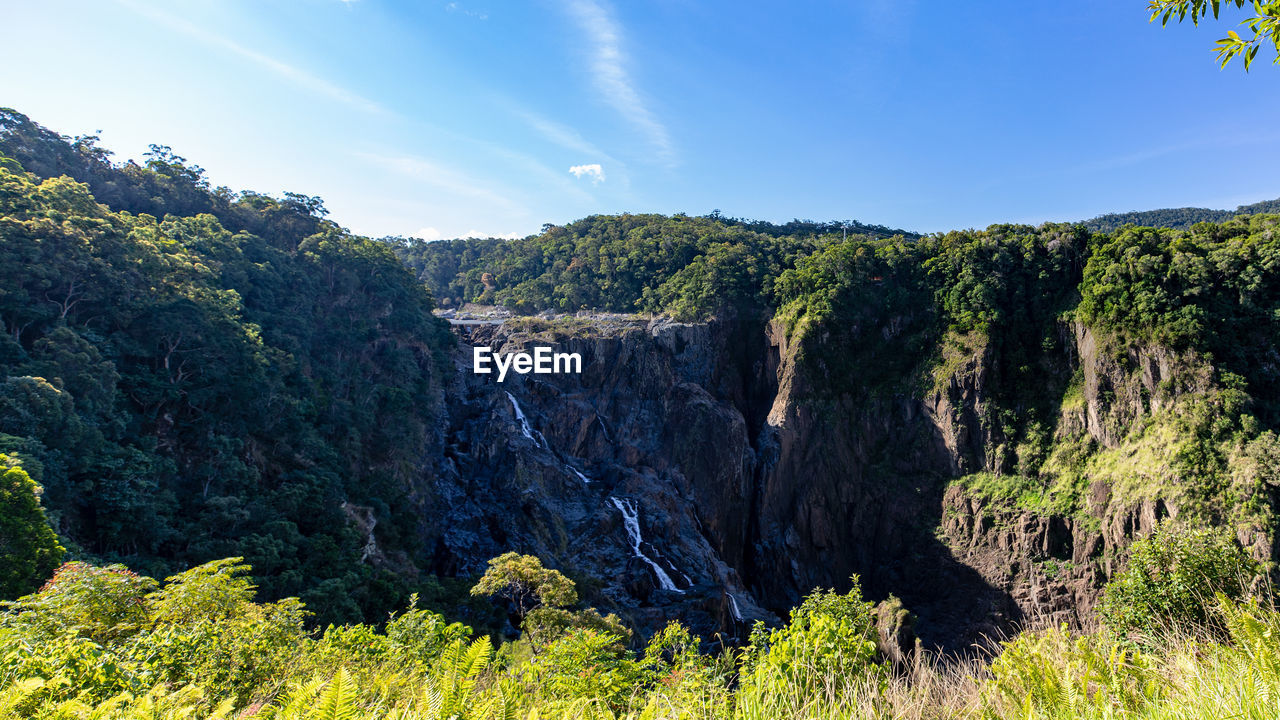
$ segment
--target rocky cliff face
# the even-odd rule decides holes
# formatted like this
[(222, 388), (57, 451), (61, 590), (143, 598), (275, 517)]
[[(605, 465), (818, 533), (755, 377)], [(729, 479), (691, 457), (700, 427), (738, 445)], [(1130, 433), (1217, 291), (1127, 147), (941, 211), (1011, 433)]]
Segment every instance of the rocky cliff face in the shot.
[[(440, 506), (429, 511), (441, 520), (431, 560), (440, 572), (469, 574), (481, 571), (488, 558), (512, 549), (537, 555), (582, 582), (592, 604), (617, 613), (644, 632), (656, 629), (678, 616), (705, 636), (744, 637), (752, 621), (774, 617), (754, 600), (739, 572), (749, 531), (756, 460), (744, 411), (750, 386), (742, 372), (764, 372), (734, 354), (739, 337), (722, 324), (691, 325), (598, 318), (585, 322), (521, 320), (461, 328), (457, 378), (448, 400), (451, 419), (445, 461), (434, 473), (432, 493)], [(480, 344), (503, 354), (541, 346), (582, 355), (582, 374), (508, 375), (504, 382), (472, 372), (471, 348)]]
[[(450, 421), (443, 460), (431, 471), (423, 538), (437, 572), (477, 574), (488, 558), (512, 549), (537, 555), (584, 583), (590, 602), (622, 616), (645, 634), (677, 616), (706, 637), (743, 638), (753, 620), (775, 621), (814, 587), (846, 588), (855, 573), (872, 599), (896, 595), (918, 619), (914, 629), (929, 646), (958, 650), (1020, 622), (1084, 621), (1128, 543), (1178, 506), (1164, 497), (1115, 497), (1106, 478), (1089, 483), (1083, 513), (1056, 514), (983, 498), (952, 481), (970, 473), (1008, 474), (1018, 461), (993, 418), (993, 352), (981, 343), (965, 343), (929, 392), (831, 394), (801, 359), (803, 347), (777, 323), (742, 320), (689, 324), (601, 316), (555, 320), (521, 319), (459, 328), (458, 374), (448, 395)], [(1063, 401), (1054, 441), (1121, 451), (1143, 419), (1211, 388), (1211, 373), (1202, 359), (1157, 348), (1107, 345), (1082, 325), (1065, 326), (1059, 371), (1078, 380)], [(582, 355), (581, 375), (474, 375), (470, 349), (478, 344), (503, 353), (543, 346)]]
[[(814, 587), (845, 588), (856, 573), (869, 597), (899, 596), (921, 620), (916, 629), (927, 643), (959, 649), (1006, 621), (1011, 611), (1010, 600), (956, 558), (935, 534), (946, 481), (972, 461), (968, 436), (982, 428), (950, 425), (935, 414), (943, 401), (937, 398), (850, 396), (822, 399), (821, 378), (812, 378), (780, 326), (774, 323), (768, 333), (781, 358), (779, 387), (759, 442), (762, 461), (758, 477), (757, 531), (747, 575), (766, 606), (781, 612)], [(960, 390), (955, 400), (971, 415), (980, 396)]]
[[(1085, 489), (1078, 511), (1071, 514), (1019, 509), (1015, 503), (992, 501), (953, 485), (944, 493), (942, 535), (959, 560), (979, 572), (985, 582), (1011, 597), (1021, 621), (1034, 624), (1067, 622), (1088, 627), (1103, 584), (1118, 570), (1130, 542), (1151, 532), (1158, 520), (1179, 515), (1183, 481), (1171, 463), (1181, 437), (1165, 437), (1166, 427), (1160, 421), (1178, 413), (1186, 403), (1211, 399), (1216, 391), (1212, 367), (1204, 357), (1159, 346), (1118, 342), (1076, 322), (1064, 327), (1068, 362), (1079, 380), (1078, 393), (1063, 399), (1053, 438), (1056, 445), (1091, 450), (1095, 461), (1084, 464), (1079, 476)], [(1257, 531), (1241, 529), (1238, 538), (1261, 559), (1271, 555), (1270, 541)], [(1153, 462), (1143, 462), (1143, 454), (1165, 452)], [(1146, 485), (1137, 489), (1128, 486), (1144, 481)]]

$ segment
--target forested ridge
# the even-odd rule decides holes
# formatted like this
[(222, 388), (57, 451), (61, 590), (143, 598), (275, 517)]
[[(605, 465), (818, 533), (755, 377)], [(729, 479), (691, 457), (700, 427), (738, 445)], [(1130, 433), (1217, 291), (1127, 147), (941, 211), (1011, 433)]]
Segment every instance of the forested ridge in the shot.
[(416, 523), (408, 495), (414, 465), (429, 445), (452, 336), (431, 314), (433, 301), (383, 244), (353, 236), (325, 218), (319, 200), (299, 196), (273, 197), (209, 187), (199, 168), (158, 149), (145, 164), (115, 165), (88, 141), (61, 138), (8, 109), (0, 115), (0, 313), (5, 331), (0, 337), (0, 451), (15, 457), (40, 485), (51, 522), (77, 557), (122, 561), (154, 575), (217, 557), (243, 556), (252, 563), (265, 597), (302, 596), (322, 620), (379, 617), (420, 586), (407, 578), (359, 562), (364, 539), (344, 512), (344, 504), (373, 508), (380, 540), (411, 569)]
[(1092, 230), (1103, 232), (1113, 232), (1127, 225), (1189, 230), (1196, 224), (1201, 222), (1218, 223), (1227, 221), (1239, 215), (1270, 214), (1280, 213), (1280, 199), (1238, 206), (1234, 211), (1194, 207), (1159, 209), (1155, 210), (1105, 214), (1085, 221), (1084, 225)]
[(857, 238), (918, 237), (908, 232), (854, 222), (820, 223), (796, 220), (782, 225), (726, 218), (716, 212), (706, 216), (635, 214), (593, 216), (562, 226), (547, 225), (540, 234), (517, 240), (469, 239), (429, 242), (411, 238), (386, 238), (406, 264), (414, 269), (444, 307), (472, 303), (507, 305), (520, 312), (598, 310), (671, 314), (684, 319), (697, 319), (730, 307), (768, 307), (772, 279), (806, 254), (850, 236)]

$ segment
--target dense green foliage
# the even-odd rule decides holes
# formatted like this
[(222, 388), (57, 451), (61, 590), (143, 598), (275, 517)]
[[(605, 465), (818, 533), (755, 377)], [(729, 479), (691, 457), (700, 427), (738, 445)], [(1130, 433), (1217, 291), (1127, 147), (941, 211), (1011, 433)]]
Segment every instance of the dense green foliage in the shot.
[(993, 405), (994, 421), (1001, 424), (1015, 442), (1049, 424), (1055, 409), (1052, 386), (1067, 382), (1061, 371), (1046, 362), (1061, 349), (1060, 317), (1077, 303), (1079, 278), (1088, 250), (1089, 234), (1077, 226), (1047, 225), (1040, 227), (994, 226), (985, 231), (954, 232), (912, 240), (845, 240), (804, 258), (780, 275), (774, 286), (779, 317), (807, 339), (804, 358), (823, 380), (825, 390), (886, 395), (927, 392), (946, 379), (974, 352), (989, 351), (995, 381), (988, 385), (1002, 403)]
[(766, 632), (759, 623), (753, 632), (752, 643), (743, 651), (739, 693), (740, 704), (767, 708), (773, 695), (802, 695), (819, 687), (830, 678), (855, 678), (874, 687), (886, 678), (887, 666), (877, 656), (876, 637), (871, 604), (861, 599), (858, 577), (853, 577), (853, 589), (843, 595), (830, 591), (816, 590), (792, 611), (789, 625)]
[(1280, 214), (1280, 199), (1238, 206), (1234, 211), (1203, 208), (1174, 208), (1122, 213), (1105, 214), (1086, 221), (1082, 223), (1092, 231), (1112, 233), (1128, 225), (1185, 230), (1191, 229), (1195, 224), (1203, 222), (1225, 222), (1239, 215), (1268, 214)]
[(59, 533), (84, 557), (124, 560), (147, 572), (165, 573), (191, 563), (234, 554), (250, 560), (266, 597), (302, 596), (322, 621), (381, 616), (417, 588), (400, 574), (360, 563), (361, 538), (345, 510), (350, 504), (372, 509), (383, 548), (414, 550), (418, 523), (409, 497), (414, 465), (426, 450), (451, 336), (431, 314), (432, 300), (383, 244), (352, 236), (324, 218), (318, 203), (208, 190), (200, 170), (167, 153), (142, 166), (114, 166), (91, 147), (49, 136), (14, 112), (0, 114), (0, 150), (51, 172), (76, 172), (120, 206), (102, 205), (87, 186), (65, 176), (40, 179), (10, 157), (0, 156), (0, 449), (17, 457), (45, 491), (44, 504)]
[(894, 234), (886, 228), (855, 223), (817, 223), (797, 221), (783, 225), (727, 219), (717, 214), (705, 217), (624, 214), (619, 216), (594, 216), (563, 226), (549, 226), (539, 235), (512, 242), (494, 239), (431, 242), (399, 238), (387, 239), (445, 306), (469, 302), (503, 304), (523, 312), (546, 310), (569, 312), (587, 309), (627, 312), (666, 312), (684, 318), (699, 318), (729, 308), (764, 306), (771, 279), (800, 257), (851, 232), (877, 238)]
[(116, 210), (162, 218), (168, 215), (181, 216), (212, 215), (230, 232), (247, 232), (270, 240), (275, 245), (293, 250), (304, 239), (320, 230), (325, 211), (319, 198), (287, 192), (281, 200), (249, 191), (237, 193), (225, 187), (211, 188), (200, 167), (173, 153), (169, 147), (153, 145), (143, 166), (131, 161), (121, 164), (111, 162), (111, 153), (97, 146), (97, 136), (64, 137), (42, 127), (12, 109), (0, 108), (0, 152), (41, 178), (69, 177), (86, 185), (96, 201)]
[(1087, 322), (1110, 327), (1137, 340), (1153, 341), (1179, 348), (1190, 347), (1209, 355), (1217, 366), (1245, 378), (1249, 393), (1260, 402), (1257, 409), (1272, 423), (1276, 420), (1272, 401), (1280, 390), (1280, 367), (1276, 367), (1274, 341), (1280, 331), (1280, 235), (1276, 216), (1251, 216), (1216, 225), (1202, 223), (1183, 233), (1131, 227), (1096, 244), (1083, 278), (1080, 317)]
[[(466, 627), (416, 606), (456, 606), (469, 583), (413, 575), (424, 564), (419, 534), (433, 520), (413, 475), (429, 451), (450, 337), (405, 261), (445, 304), (502, 302), (518, 310), (661, 312), (688, 319), (728, 313), (775, 315), (810, 372), (807, 401), (828, 414), (862, 401), (980, 394), (984, 470), (961, 479), (973, 491), (1044, 511), (1082, 516), (1086, 489), (1100, 481), (1121, 502), (1156, 496), (1176, 503), (1181, 517), (1274, 530), (1273, 490), (1280, 486), (1280, 380), (1274, 338), (1280, 336), (1280, 218), (1259, 214), (1177, 230), (1125, 227), (1104, 235), (1078, 225), (1008, 226), (918, 237), (869, 226), (752, 223), (720, 217), (596, 216), (519, 241), (375, 242), (352, 236), (325, 218), (320, 201), (295, 194), (281, 199), (209, 188), (200, 169), (160, 147), (145, 165), (115, 165), (87, 138), (70, 142), (4, 110), (0, 131), (0, 451), (21, 461), (21, 470), (4, 461), (0, 530), (7, 598), (29, 591), (49, 574), (61, 551), (45, 517), (76, 556), (42, 589), (12, 605), (0, 624), (0, 680), (11, 714), (172, 711), (214, 714), (252, 707), (263, 717), (302, 717), (329, 710), (417, 717), (540, 715), (731, 717), (881, 713), (913, 694), (877, 655), (870, 609), (858, 594), (814, 593), (780, 629), (758, 631), (745, 651), (705, 657), (685, 628), (673, 624), (638, 653), (620, 620), (581, 606), (571, 581), (534, 558), (510, 553), (495, 559), (471, 595), (506, 598), (523, 637), (498, 649)], [(1071, 717), (1110, 709), (1153, 716), (1194, 696), (1186, 657), (1206, 662), (1204, 682), (1229, 683), (1237, 670), (1275, 659), (1276, 616), (1255, 608), (1209, 602), (1189, 590), (1211, 587), (1239, 597), (1250, 564), (1236, 546), (1191, 533), (1144, 541), (1104, 602), (1103, 616), (1120, 631), (1215, 622), (1231, 643), (1198, 647), (1190, 656), (1134, 655), (1111, 636), (1044, 633), (1017, 639), (973, 691), (975, 706), (996, 716)], [(1109, 448), (1085, 432), (1077, 339), (1087, 331), (1101, 364), (1134, 375), (1138, 357), (1155, 347), (1175, 367), (1159, 388), (1136, 391)], [(364, 517), (376, 519), (378, 548), (407, 560), (396, 568), (362, 562)], [(1090, 390), (1101, 423), (1126, 400), (1106, 380)], [(221, 557), (160, 584), (113, 562), (156, 576)], [(387, 616), (417, 590), (409, 610), (378, 626)]]
[(0, 570), (0, 597), (13, 597), (27, 593), (39, 586), (59, 564), (65, 551), (59, 543), (40, 504), (40, 488), (18, 463), (4, 454), (0, 454), (0, 558), (4, 558)]
[(563, 628), (531, 653), (527, 638), (495, 645), (469, 628), (415, 607), (390, 617), (382, 630), (368, 624), (334, 625), (309, 634), (302, 625), (306, 610), (298, 601), (256, 602), (246, 567), (233, 558), (196, 567), (160, 583), (117, 566), (65, 565), (42, 590), (10, 604), (0, 615), (0, 720), (71, 718), (147, 720), (187, 718), (482, 720), (516, 718), (748, 719), (805, 718), (1273, 718), (1280, 707), (1280, 614), (1265, 607), (1220, 600), (1207, 609), (1223, 632), (1215, 642), (1187, 633), (1165, 633), (1160, 644), (1140, 652), (1106, 632), (1076, 635), (1059, 628), (1029, 632), (998, 645), (993, 663), (937, 663), (922, 655), (909, 667), (893, 671), (876, 655), (870, 608), (855, 589), (844, 595), (822, 590), (809, 595), (781, 629), (757, 629), (748, 648), (707, 656), (685, 628), (673, 622), (638, 651), (628, 650), (611, 632), (577, 627)]
[[(1252, 215), (1181, 231), (1128, 227), (1112, 235), (1091, 233), (1079, 225), (1003, 226), (919, 238), (832, 242), (778, 275), (771, 297), (810, 371), (811, 403), (837, 414), (850, 398), (943, 397), (957, 403), (966, 385), (980, 388), (983, 426), (992, 430), (982, 448), (984, 469), (961, 480), (973, 491), (1043, 512), (1083, 514), (1085, 489), (1103, 480), (1121, 501), (1165, 496), (1201, 520), (1272, 527), (1271, 490), (1280, 479), (1274, 472), (1280, 414), (1280, 380), (1274, 338), (1280, 335), (1280, 256), (1276, 215)], [(1080, 347), (1092, 347), (1091, 367), (1114, 368), (1114, 374), (1096, 380), (1090, 408), (1124, 444), (1101, 448), (1085, 427)], [(1141, 386), (1135, 365), (1142, 354), (1165, 358), (1158, 386)], [(1130, 387), (1112, 386), (1133, 377)]]
[(1174, 628), (1188, 629), (1206, 625), (1213, 619), (1218, 594), (1234, 600), (1242, 597), (1259, 570), (1257, 565), (1226, 531), (1207, 529), (1196, 530), (1178, 527), (1166, 522), (1159, 525), (1152, 534), (1132, 544), (1126, 567), (1106, 586), (1100, 609), (1102, 621), (1119, 633), (1144, 633), (1148, 638), (1156, 637), (1158, 631)]

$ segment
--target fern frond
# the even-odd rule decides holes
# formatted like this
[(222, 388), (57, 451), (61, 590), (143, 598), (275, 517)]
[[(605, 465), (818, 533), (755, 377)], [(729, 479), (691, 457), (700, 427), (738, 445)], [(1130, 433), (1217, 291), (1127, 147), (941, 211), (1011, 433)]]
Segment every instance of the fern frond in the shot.
[(27, 678), (12, 683), (0, 690), (0, 718), (7, 718), (12, 714), (17, 717), (15, 710), (30, 697), (40, 690), (45, 687), (45, 681), (40, 678)]
[(308, 720), (355, 720), (358, 712), (355, 687), (345, 669), (339, 669), (321, 695), (316, 709), (307, 715)]
[(309, 681), (297, 685), (286, 695), (284, 699), (271, 713), (272, 720), (298, 720), (304, 717), (306, 709), (312, 705), (315, 698), (327, 684), (326, 680), (320, 677), (316, 677)]

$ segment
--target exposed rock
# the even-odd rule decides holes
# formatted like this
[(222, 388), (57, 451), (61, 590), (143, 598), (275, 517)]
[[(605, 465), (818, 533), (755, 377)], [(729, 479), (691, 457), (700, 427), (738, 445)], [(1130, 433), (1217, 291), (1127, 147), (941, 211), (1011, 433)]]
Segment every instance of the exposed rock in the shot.
[[(793, 338), (780, 323), (738, 318), (696, 324), (621, 315), (579, 315), (459, 325), (458, 376), (447, 394), (451, 425), (441, 433), (442, 457), (427, 468), (422, 497), (423, 566), (449, 574), (479, 574), (488, 558), (509, 550), (531, 553), (574, 577), (598, 579), (586, 592), (588, 602), (620, 615), (644, 636), (679, 617), (704, 637), (744, 638), (756, 619), (774, 623), (814, 587), (846, 588), (856, 573), (869, 599), (902, 598), (882, 620), (885, 656), (905, 658), (918, 636), (929, 647), (960, 651), (1026, 623), (1087, 623), (1105, 579), (1115, 572), (1129, 542), (1179, 510), (1173, 498), (1119, 499), (1106, 481), (1089, 485), (1081, 516), (1044, 515), (977, 497), (951, 482), (968, 473), (1010, 474), (1018, 458), (992, 419), (997, 375), (994, 352), (978, 337), (957, 340), (931, 391), (827, 390), (831, 382), (801, 360), (805, 346), (822, 338)], [(1080, 324), (1063, 324), (1062, 355), (1047, 359), (1057, 377), (1083, 377), (1079, 402), (1064, 402), (1053, 437), (1118, 448), (1139, 419), (1212, 386), (1212, 372), (1201, 358), (1164, 349), (1104, 341)], [(582, 355), (582, 374), (482, 376), (471, 373), (471, 345), (487, 345), (500, 354), (545, 346)], [(615, 498), (634, 510), (640, 549), (634, 547)], [(903, 333), (904, 318), (887, 318), (875, 337)], [(1244, 539), (1264, 553), (1272, 541), (1262, 535)]]
[(909, 666), (919, 645), (914, 632), (915, 617), (906, 609), (898, 598), (891, 596), (886, 600), (875, 605), (875, 625), (877, 633), (877, 651), (894, 665), (901, 668)]

